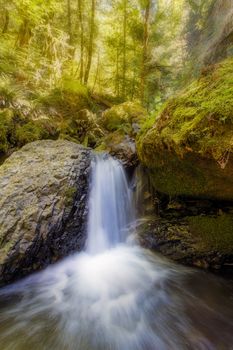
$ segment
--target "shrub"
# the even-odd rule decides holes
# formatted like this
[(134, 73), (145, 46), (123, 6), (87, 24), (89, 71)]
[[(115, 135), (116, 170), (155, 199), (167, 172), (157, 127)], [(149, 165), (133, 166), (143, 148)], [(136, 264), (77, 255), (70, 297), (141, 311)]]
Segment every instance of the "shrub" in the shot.
[(38, 123), (31, 121), (30, 121), (24, 125), (17, 128), (16, 133), (16, 137), (18, 146), (22, 146), (26, 144), (27, 143), (38, 140), (49, 138), (50, 134), (49, 133), (43, 126)]

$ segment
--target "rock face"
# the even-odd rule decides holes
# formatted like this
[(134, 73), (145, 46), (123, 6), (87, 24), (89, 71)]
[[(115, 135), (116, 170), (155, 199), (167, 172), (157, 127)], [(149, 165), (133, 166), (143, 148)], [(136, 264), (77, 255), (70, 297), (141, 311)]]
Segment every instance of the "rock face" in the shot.
[(159, 252), (177, 262), (186, 265), (213, 271), (233, 277), (233, 204), (211, 202), (206, 200), (201, 201), (199, 200), (175, 201), (169, 202), (169, 199), (166, 204), (160, 202), (157, 214), (145, 221), (138, 231), (139, 240), (142, 246)]
[(85, 230), (87, 210), (88, 177), (90, 168), (91, 152), (87, 149), (74, 143), (66, 141), (50, 141), (37, 141), (26, 145), (21, 150), (14, 153), (0, 168), (0, 186), (1, 190), (0, 205), (0, 284), (4, 284), (38, 269), (42, 268), (58, 259), (83, 248), (85, 241)]

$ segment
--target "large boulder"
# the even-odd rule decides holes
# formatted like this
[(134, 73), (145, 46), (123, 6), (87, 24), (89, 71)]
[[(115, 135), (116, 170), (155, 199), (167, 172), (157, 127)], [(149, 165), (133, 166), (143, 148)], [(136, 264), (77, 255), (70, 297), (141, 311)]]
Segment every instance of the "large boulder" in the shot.
[(12, 154), (10, 158), (0, 167), (0, 186), (1, 190), (0, 203), (0, 284), (6, 283), (43, 267), (73, 252), (83, 248), (85, 241), (85, 229), (87, 214), (87, 203), (88, 183), (91, 155), (90, 150), (71, 142), (65, 141), (48, 141), (38, 141), (28, 144), (18, 151)]
[(209, 67), (202, 76), (183, 92), (169, 101), (151, 129), (140, 135), (137, 144), (139, 158), (150, 170), (151, 179), (155, 189), (172, 197), (179, 196), (233, 201), (233, 83), (233, 59), (228, 59), (217, 65)]

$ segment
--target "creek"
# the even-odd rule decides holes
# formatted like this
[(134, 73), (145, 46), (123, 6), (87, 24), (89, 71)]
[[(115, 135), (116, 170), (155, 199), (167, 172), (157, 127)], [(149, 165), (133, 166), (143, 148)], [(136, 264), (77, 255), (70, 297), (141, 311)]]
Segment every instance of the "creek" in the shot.
[(137, 220), (133, 192), (121, 164), (109, 156), (101, 155), (95, 158), (92, 165), (92, 177), (90, 186), (88, 232), (85, 250), (69, 257), (43, 270), (15, 283), (0, 289), (0, 350), (148, 350), (226, 350), (233, 349), (233, 311), (232, 288), (231, 283), (203, 272), (179, 266), (158, 255), (140, 247), (135, 240), (135, 232), (137, 228)]

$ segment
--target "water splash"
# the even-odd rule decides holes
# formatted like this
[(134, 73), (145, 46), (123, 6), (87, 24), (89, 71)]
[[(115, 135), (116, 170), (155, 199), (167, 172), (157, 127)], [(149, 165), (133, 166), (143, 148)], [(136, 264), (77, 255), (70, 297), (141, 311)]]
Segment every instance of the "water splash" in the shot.
[(127, 228), (133, 218), (133, 212), (130, 205), (131, 195), (123, 169), (119, 163), (110, 158), (98, 157), (93, 166), (92, 184), (90, 194), (90, 209), (87, 248), (85, 252), (70, 257), (44, 270), (10, 286), (0, 289), (0, 338), (1, 350), (23, 350), (27, 349), (40, 350), (177, 350), (231, 350), (233, 342), (232, 330), (233, 326), (231, 292), (222, 280), (215, 279), (205, 274), (180, 267), (135, 245), (127, 244)]

